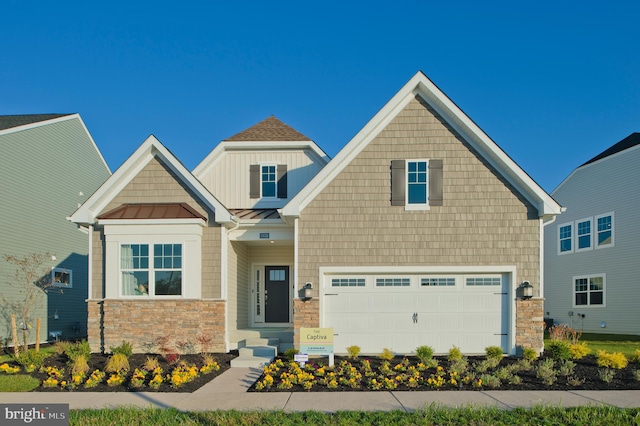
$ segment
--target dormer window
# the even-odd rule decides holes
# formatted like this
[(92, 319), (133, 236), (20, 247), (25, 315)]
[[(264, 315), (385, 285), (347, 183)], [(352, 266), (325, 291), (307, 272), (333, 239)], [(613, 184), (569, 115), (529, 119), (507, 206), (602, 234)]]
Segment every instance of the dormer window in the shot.
[(287, 199), (287, 166), (280, 164), (256, 164), (250, 166), (250, 199), (265, 198), (270, 198)]

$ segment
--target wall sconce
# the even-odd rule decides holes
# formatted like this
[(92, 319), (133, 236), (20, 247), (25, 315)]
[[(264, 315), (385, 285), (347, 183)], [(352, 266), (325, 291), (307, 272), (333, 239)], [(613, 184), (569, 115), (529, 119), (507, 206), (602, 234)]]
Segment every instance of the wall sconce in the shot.
[(525, 281), (521, 283), (519, 287), (521, 291), (521, 298), (525, 300), (531, 299), (533, 296), (533, 286), (527, 281)]
[(54, 314), (54, 320), (58, 320), (59, 318), (59, 316), (57, 310), (56, 310)]
[(302, 292), (301, 299), (305, 301), (313, 298), (313, 291), (312, 284), (311, 282), (307, 282), (302, 289), (301, 294)]

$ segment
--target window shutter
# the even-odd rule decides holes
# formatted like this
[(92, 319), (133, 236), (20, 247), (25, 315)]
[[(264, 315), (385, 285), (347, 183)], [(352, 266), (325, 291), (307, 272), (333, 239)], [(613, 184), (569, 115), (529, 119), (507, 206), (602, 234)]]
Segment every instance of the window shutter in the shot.
[(429, 160), (429, 206), (443, 206), (443, 160), (439, 159), (435, 160)]
[(405, 160), (391, 160), (391, 206), (405, 206), (405, 182), (406, 178), (405, 169)]
[(287, 165), (277, 165), (277, 197), (283, 199), (287, 198)]
[(256, 165), (250, 165), (250, 198), (253, 199), (260, 198), (260, 165), (254, 164)]

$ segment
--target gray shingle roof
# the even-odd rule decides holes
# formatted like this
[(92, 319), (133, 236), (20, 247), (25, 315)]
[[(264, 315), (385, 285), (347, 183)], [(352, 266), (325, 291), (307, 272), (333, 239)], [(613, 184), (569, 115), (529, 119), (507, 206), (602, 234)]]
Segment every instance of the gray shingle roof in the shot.
[(266, 119), (252, 126), (247, 129), (228, 138), (224, 141), (309, 141), (312, 140), (281, 121), (274, 116), (271, 116)]
[(12, 115), (0, 116), (0, 130), (4, 130), (20, 126), (39, 122), (53, 119), (69, 115), (71, 114), (29, 114), (27, 115)]
[(589, 160), (580, 166), (581, 167), (599, 160), (612, 155), (630, 148), (639, 144), (640, 144), (640, 133), (635, 132), (630, 135), (624, 139), (610, 147), (601, 153)]

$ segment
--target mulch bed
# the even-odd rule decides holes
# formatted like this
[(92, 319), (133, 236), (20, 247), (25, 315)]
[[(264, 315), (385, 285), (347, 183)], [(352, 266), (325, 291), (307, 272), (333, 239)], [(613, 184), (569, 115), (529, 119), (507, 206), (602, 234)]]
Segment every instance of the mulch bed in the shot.
[[(640, 381), (636, 380), (634, 374), (636, 370), (640, 370), (640, 365), (630, 363), (625, 369), (615, 370), (615, 376), (608, 384), (600, 379), (600, 372), (602, 368), (597, 366), (595, 356), (589, 355), (580, 360), (573, 360), (576, 364), (572, 374), (568, 377), (558, 375), (556, 383), (550, 385), (546, 384), (536, 376), (535, 367), (528, 371), (519, 371), (515, 373), (522, 379), (520, 384), (512, 384), (502, 381), (500, 387), (474, 387), (471, 383), (462, 385), (459, 381), (455, 386), (448, 383), (440, 387), (435, 387), (423, 384), (416, 387), (412, 387), (399, 383), (395, 390), (401, 391), (468, 390), (559, 390), (563, 391), (574, 390), (640, 390)], [(372, 390), (366, 384), (368, 379), (362, 378), (363, 385), (355, 388), (340, 384), (333, 390), (324, 385), (314, 385), (310, 390), (316, 392), (368, 391)], [(257, 390), (256, 385), (266, 377), (261, 376), (248, 391), (252, 392), (306, 391), (299, 385), (295, 383), (291, 389), (278, 389), (280, 381), (277, 373), (272, 375), (274, 379), (273, 384), (267, 389)], [(495, 369), (488, 370), (487, 375), (501, 368), (518, 362), (519, 358), (505, 357)], [(361, 361), (367, 358), (363, 357), (357, 360), (350, 360), (340, 357), (335, 357), (335, 366), (337, 370), (343, 360), (347, 360), (355, 367), (359, 369)], [(439, 364), (443, 369), (445, 373), (449, 371), (450, 362), (445, 358), (437, 357)], [(383, 362), (376, 358), (368, 358), (374, 372)], [(310, 365), (328, 365), (328, 359), (311, 359)], [(469, 365), (472, 366), (485, 358), (483, 357), (468, 357)], [(435, 369), (430, 369), (422, 373), (422, 377), (426, 378), (435, 373)], [(395, 357), (390, 363), (392, 368), (403, 360)], [(419, 361), (414, 357), (407, 357), (411, 365), (416, 365)], [(480, 377), (481, 373), (470, 373), (473, 378)], [(576, 384), (575, 380), (569, 381), (570, 376), (581, 384)], [(540, 359), (534, 362), (534, 366), (542, 360)], [(287, 360), (282, 358), (286, 365)], [(286, 367), (280, 370), (285, 371)]]
[[(105, 383), (110, 374), (108, 372), (104, 381), (95, 387), (87, 388), (81, 385), (72, 390), (64, 389), (57, 387), (47, 387), (39, 386), (34, 392), (157, 392), (193, 392), (209, 382), (230, 368), (230, 361), (237, 356), (237, 353), (216, 353), (212, 355), (220, 366), (220, 370), (206, 374), (201, 374), (192, 381), (175, 388), (168, 383), (162, 383), (157, 390), (147, 385), (152, 375), (148, 375), (144, 386), (137, 388), (130, 387), (130, 379), (134, 369), (142, 367), (149, 355), (157, 358), (166, 375), (176, 363), (170, 364), (161, 356), (153, 354), (134, 354), (129, 358), (130, 370), (123, 385), (109, 386)], [(90, 369), (88, 374), (97, 369), (103, 371), (110, 355), (102, 354), (92, 354), (88, 362)], [(53, 355), (45, 360), (44, 365), (59, 368), (64, 368), (65, 372), (69, 371), (68, 358), (64, 355)], [(181, 355), (179, 360), (186, 361), (199, 367), (203, 366), (202, 355)], [(36, 372), (30, 373), (21, 372), (21, 374), (30, 374), (42, 382), (48, 377), (46, 373)], [(69, 376), (67, 372), (65, 378)]]

